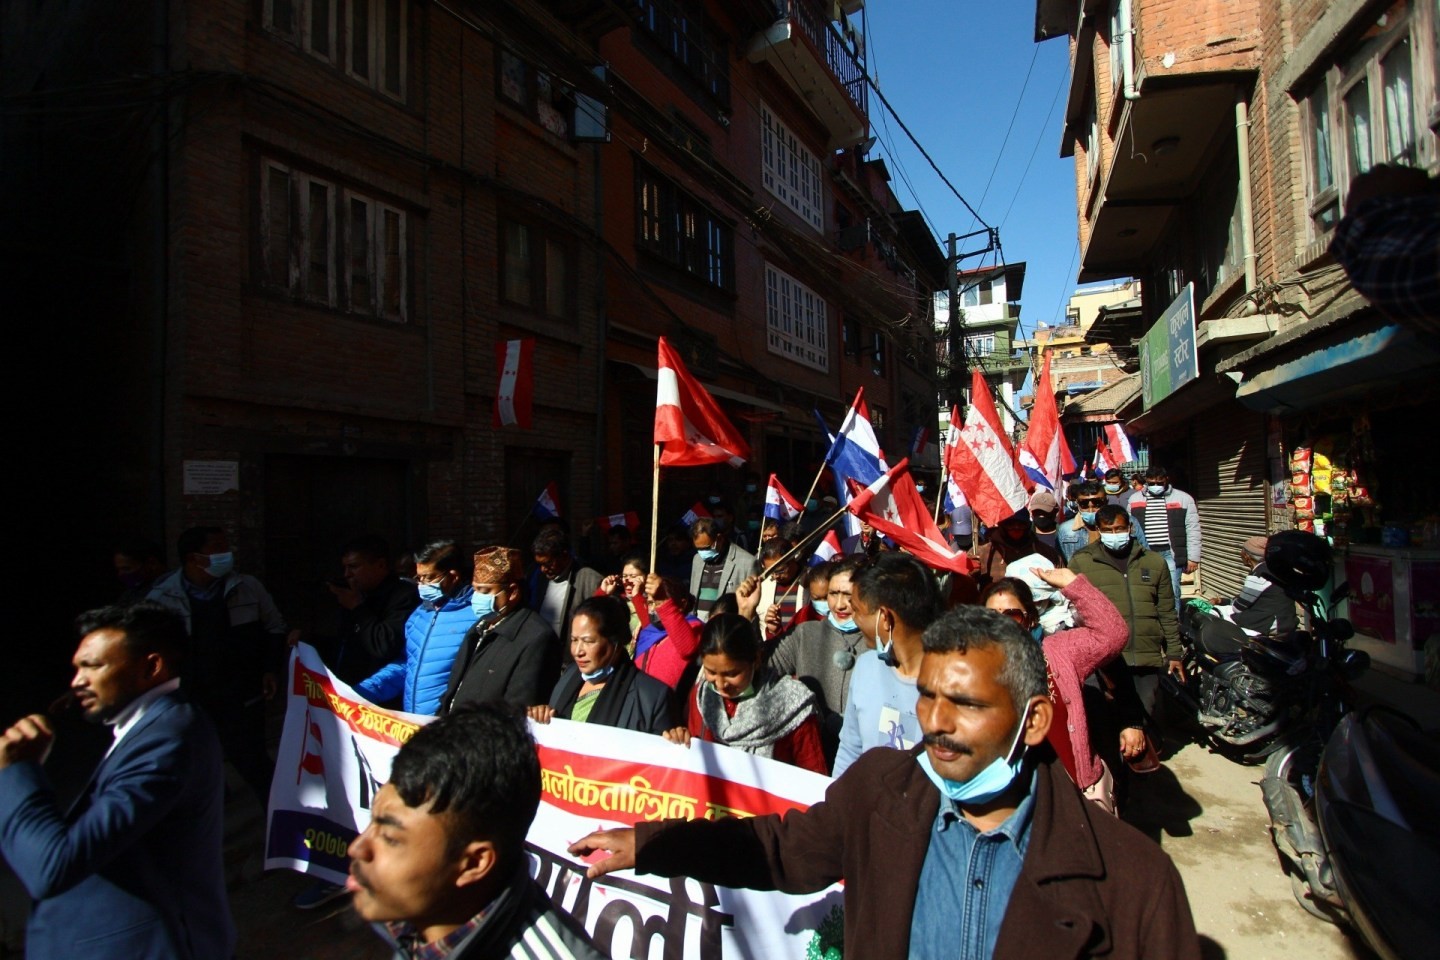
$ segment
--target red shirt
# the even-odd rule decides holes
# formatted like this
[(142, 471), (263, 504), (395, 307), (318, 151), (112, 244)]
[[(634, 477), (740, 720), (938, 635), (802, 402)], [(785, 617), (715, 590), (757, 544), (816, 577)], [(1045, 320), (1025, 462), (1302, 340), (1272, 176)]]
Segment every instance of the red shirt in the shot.
[[(812, 713), (799, 727), (782, 737), (773, 744), (772, 759), (825, 775), (829, 774), (821, 743), (818, 717)], [(709, 742), (719, 742), (712, 732), (705, 726), (698, 707), (699, 683), (690, 698), (688, 728), (691, 736)], [(728, 717), (733, 717), (740, 701), (721, 698)]]

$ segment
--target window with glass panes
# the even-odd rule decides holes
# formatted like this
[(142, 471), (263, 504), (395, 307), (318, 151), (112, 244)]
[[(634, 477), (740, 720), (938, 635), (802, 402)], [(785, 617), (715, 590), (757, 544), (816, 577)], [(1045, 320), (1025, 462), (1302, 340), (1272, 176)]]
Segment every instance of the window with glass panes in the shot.
[(1435, 0), (1399, 0), (1366, 22), (1362, 35), (1320, 73), (1300, 100), (1306, 174), (1306, 197), (1313, 238), (1321, 238), (1338, 224), (1349, 180), (1381, 163), (1433, 168), (1437, 161), (1436, 140), (1426, 121), (1435, 104), (1435, 34), (1437, 14)]

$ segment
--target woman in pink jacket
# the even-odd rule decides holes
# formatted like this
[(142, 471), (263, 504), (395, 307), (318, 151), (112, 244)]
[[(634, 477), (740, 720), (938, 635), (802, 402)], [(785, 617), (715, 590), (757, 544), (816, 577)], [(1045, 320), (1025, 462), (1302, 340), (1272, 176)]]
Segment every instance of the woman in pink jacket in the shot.
[[(1041, 638), (1055, 714), (1047, 737), (1068, 773), (1087, 798), (1112, 814), (1116, 813), (1111, 773), (1091, 744), (1081, 689), (1087, 677), (1122, 651), (1128, 638), (1127, 622), (1115, 606), (1084, 577), (1064, 568), (1047, 569), (1032, 567), (1031, 573), (1062, 592), (1075, 608), (1077, 625)], [(981, 601), (987, 608), (1010, 617), (1026, 629), (1038, 632), (1039, 614), (1027, 583), (1009, 576), (996, 581), (987, 588)]]

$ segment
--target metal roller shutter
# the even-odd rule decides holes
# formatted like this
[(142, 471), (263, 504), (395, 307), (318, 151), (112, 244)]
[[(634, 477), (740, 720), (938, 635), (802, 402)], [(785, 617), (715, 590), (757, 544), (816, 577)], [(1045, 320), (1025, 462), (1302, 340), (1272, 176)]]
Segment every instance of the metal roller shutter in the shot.
[(1239, 591), (1245, 574), (1236, 558), (1241, 544), (1246, 538), (1267, 532), (1268, 487), (1265, 452), (1266, 426), (1264, 416), (1230, 401), (1206, 411), (1192, 424), (1194, 489), (1189, 491), (1197, 502), (1202, 528), (1202, 558), (1198, 585), (1201, 595), (1235, 596)]

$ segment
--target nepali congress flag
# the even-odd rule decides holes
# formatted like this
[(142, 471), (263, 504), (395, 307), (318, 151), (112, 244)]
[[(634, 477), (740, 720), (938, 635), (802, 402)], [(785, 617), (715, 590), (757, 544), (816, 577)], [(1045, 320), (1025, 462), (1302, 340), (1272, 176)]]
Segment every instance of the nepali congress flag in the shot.
[(1076, 464), (1065, 440), (1060, 421), (1050, 374), (1052, 354), (1047, 351), (1036, 383), (1034, 399), (1026, 440), (1019, 454), (1020, 464), (1032, 481), (1053, 491), (1059, 488), (1062, 476), (1075, 471)]
[(533, 367), (534, 337), (497, 342), (496, 351), (498, 370), (498, 386), (492, 420), (495, 427), (516, 426), (526, 429), (531, 428), (533, 391)]
[(1012, 449), (1002, 430), (988, 387), (980, 371), (976, 370), (972, 379), (971, 400), (964, 426), (954, 444), (949, 447), (948, 470), (962, 490), (975, 516), (988, 526), (998, 525), (1002, 520), (1024, 509), (1028, 501), (1028, 494), (1018, 472)]
[(809, 561), (809, 566), (816, 566), (833, 559), (841, 554), (841, 546), (836, 533), (833, 529), (826, 532), (826, 533), (816, 548)]
[(697, 502), (681, 516), (680, 523), (688, 527), (700, 518), (708, 518), (712, 516), (709, 512), (700, 502)]
[(929, 513), (907, 469), (909, 462), (907, 458), (855, 495), (847, 508), (857, 517), (891, 539), (901, 548), (932, 568), (966, 574), (972, 569), (972, 561), (962, 552), (953, 551), (945, 542)]
[(1135, 462), (1137, 458), (1132, 444), (1121, 423), (1117, 422), (1106, 425), (1104, 431), (1107, 442), (1107, 448), (1115, 461), (1110, 465), (1117, 467), (1123, 463)]
[(680, 358), (665, 338), (661, 336), (658, 343), (658, 367), (654, 442), (662, 446), (660, 464), (666, 466), (701, 466), (714, 463), (726, 463), (738, 467), (748, 459), (750, 452), (748, 445), (720, 409), (712, 397), (688, 372)]
[(638, 513), (633, 511), (622, 512), (597, 518), (596, 522), (602, 531), (607, 532), (617, 527), (625, 527), (634, 533), (639, 527), (639, 520)]
[[(851, 496), (846, 480), (854, 480), (862, 486), (867, 486), (883, 475), (888, 467), (874, 431), (864, 396), (864, 387), (857, 390), (854, 400), (836, 434), (830, 436), (831, 446), (825, 458), (835, 475), (837, 491), (841, 503), (848, 506)], [(860, 532), (858, 519), (846, 514), (847, 534), (854, 535)], [(828, 428), (821, 417), (820, 422), (828, 436)]]
[(763, 513), (765, 517), (783, 523), (796, 519), (802, 511), (802, 504), (779, 482), (777, 474), (771, 473), (768, 483)]
[(543, 521), (561, 518), (559, 503), (558, 489), (556, 483), (552, 482), (546, 485), (532, 508), (532, 514), (538, 519)]

